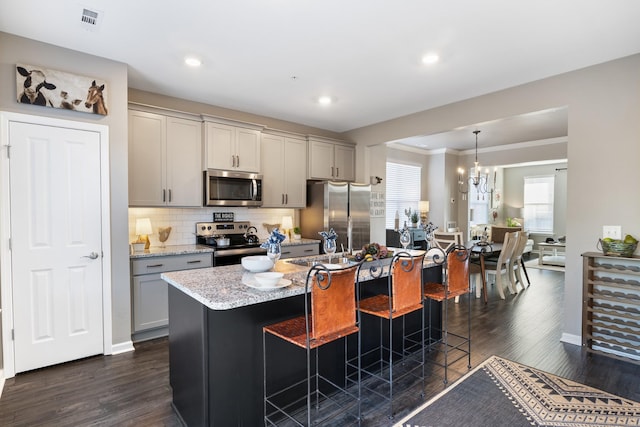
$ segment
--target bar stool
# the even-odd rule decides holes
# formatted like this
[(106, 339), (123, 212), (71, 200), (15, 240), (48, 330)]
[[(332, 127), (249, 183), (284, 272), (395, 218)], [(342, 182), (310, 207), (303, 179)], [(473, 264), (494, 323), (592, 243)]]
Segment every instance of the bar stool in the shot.
[[(448, 384), (448, 369), (449, 365), (467, 356), (469, 370), (471, 366), (471, 294), (468, 298), (468, 329), (466, 335), (450, 332), (448, 325), (448, 300), (471, 293), (469, 278), (469, 265), (470, 251), (461, 245), (455, 245), (448, 249), (443, 267), (442, 283), (426, 283), (424, 287), (424, 295), (428, 302), (428, 318), (431, 319), (431, 300), (440, 302), (442, 306), (442, 329), (429, 327), (428, 349), (429, 351), (441, 346), (445, 361), (440, 363), (436, 360), (432, 361), (444, 368), (444, 383)], [(434, 338), (432, 332), (434, 328), (442, 333), (440, 338)], [(453, 360), (449, 360), (449, 352), (457, 352)]]
[[(305, 290), (305, 304), (304, 315), (263, 327), (264, 408), (265, 425), (278, 425), (292, 422), (298, 426), (309, 426), (324, 423), (329, 419), (346, 413), (354, 418), (359, 425), (361, 421), (360, 396), (360, 317), (357, 304), (359, 264), (340, 269), (329, 269), (321, 263), (310, 269), (307, 275)], [(268, 392), (267, 353), (267, 335), (273, 336), (306, 351), (306, 378), (289, 380), (289, 384), (278, 384), (278, 390)], [(321, 347), (340, 339), (344, 339), (344, 383), (331, 378), (331, 372), (321, 370), (319, 353)], [(356, 356), (349, 355), (348, 337), (357, 333)], [(349, 359), (355, 361), (354, 365), (346, 363)], [(330, 368), (335, 368), (335, 364), (330, 363)]]
[[(399, 252), (393, 256), (389, 269), (386, 294), (380, 294), (360, 300), (360, 312), (379, 319), (380, 336), (378, 346), (362, 354), (362, 361), (363, 388), (372, 393), (389, 401), (389, 419), (393, 419), (394, 384), (411, 375), (418, 378), (422, 382), (419, 395), (424, 396), (424, 322), (422, 286), (422, 267), (425, 254), (413, 256), (406, 252)], [(419, 311), (421, 326), (414, 331), (407, 334), (405, 320), (407, 315)], [(402, 330), (399, 347), (394, 342), (394, 319), (402, 318)], [(384, 336), (385, 322), (388, 329), (388, 336), (385, 342)], [(410, 390), (413, 384), (408, 383), (402, 392)], [(375, 266), (370, 269), (374, 277), (376, 266)], [(378, 267), (378, 275), (383, 271)]]

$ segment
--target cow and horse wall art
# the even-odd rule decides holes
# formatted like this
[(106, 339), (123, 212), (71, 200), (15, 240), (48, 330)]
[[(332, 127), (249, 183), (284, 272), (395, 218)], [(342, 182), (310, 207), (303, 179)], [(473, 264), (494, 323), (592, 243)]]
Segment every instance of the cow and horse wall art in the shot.
[(16, 64), (16, 79), (17, 101), (21, 103), (85, 112), (102, 115), (108, 115), (107, 101), (107, 92), (105, 83), (91, 77), (81, 76), (65, 72), (24, 64)]

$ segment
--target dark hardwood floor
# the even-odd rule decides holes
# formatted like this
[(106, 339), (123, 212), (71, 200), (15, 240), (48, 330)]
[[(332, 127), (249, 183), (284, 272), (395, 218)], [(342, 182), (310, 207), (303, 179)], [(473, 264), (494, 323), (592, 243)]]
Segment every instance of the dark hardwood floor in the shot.
[[(171, 399), (168, 370), (168, 343), (166, 338), (137, 344), (135, 352), (113, 356), (89, 358), (52, 367), (20, 374), (6, 382), (0, 401), (0, 426), (176, 426), (180, 424), (170, 405)], [(563, 320), (563, 296), (564, 274), (558, 272), (528, 269), (532, 285), (524, 291), (503, 301), (492, 286), (489, 291), (489, 302), (486, 306), (481, 299), (472, 299), (472, 365), (475, 366), (493, 354), (553, 373), (640, 402), (640, 366), (596, 355), (588, 356), (579, 347), (560, 342)], [(365, 426), (389, 426), (385, 408), (380, 408), (365, 399)], [(429, 368), (426, 389), (426, 399), (444, 389), (439, 368)], [(453, 330), (466, 320), (466, 300), (449, 306)], [(395, 420), (399, 420), (423, 401), (415, 396), (402, 397)], [(457, 362), (449, 372), (451, 383), (467, 372), (466, 359)]]

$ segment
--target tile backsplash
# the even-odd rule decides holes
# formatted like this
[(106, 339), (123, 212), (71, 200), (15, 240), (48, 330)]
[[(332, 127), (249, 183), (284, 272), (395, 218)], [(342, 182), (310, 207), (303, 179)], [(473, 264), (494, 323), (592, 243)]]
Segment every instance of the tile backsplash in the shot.
[(129, 234), (129, 242), (134, 242), (137, 238), (135, 231), (136, 218), (150, 218), (153, 232), (149, 237), (152, 246), (159, 246), (158, 228), (171, 227), (172, 229), (165, 245), (195, 244), (195, 222), (213, 222), (213, 212), (233, 212), (237, 221), (248, 221), (257, 228), (259, 237), (263, 239), (269, 236), (267, 230), (263, 225), (264, 223), (273, 224), (282, 223), (282, 216), (292, 216), (294, 220), (294, 225), (298, 223), (297, 218), (298, 209), (277, 209), (231, 207), (227, 208), (129, 208), (128, 212)]

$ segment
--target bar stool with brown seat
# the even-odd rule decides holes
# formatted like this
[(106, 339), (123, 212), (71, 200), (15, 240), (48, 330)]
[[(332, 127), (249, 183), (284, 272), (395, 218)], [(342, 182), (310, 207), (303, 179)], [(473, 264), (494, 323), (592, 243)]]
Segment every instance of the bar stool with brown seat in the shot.
[[(265, 425), (287, 425), (308, 426), (322, 424), (341, 416), (351, 418), (360, 425), (361, 420), (360, 397), (360, 318), (357, 301), (359, 264), (339, 269), (331, 269), (319, 263), (308, 271), (306, 282), (304, 315), (263, 327), (264, 407)], [(274, 386), (277, 390), (269, 391), (270, 381), (267, 369), (267, 347), (269, 334), (306, 351), (306, 377), (287, 381)], [(320, 366), (324, 359), (319, 356), (320, 348), (340, 339), (344, 340), (344, 370), (338, 369), (344, 378), (335, 379), (335, 367), (334, 349), (328, 350), (322, 354), (330, 357)], [(357, 334), (356, 343), (347, 344), (348, 337)], [(354, 347), (357, 354), (351, 356), (348, 351)], [(355, 361), (355, 365), (346, 361)]]
[[(428, 348), (430, 352), (435, 349), (441, 348), (444, 360), (440, 363), (437, 358), (432, 361), (444, 368), (444, 383), (448, 384), (448, 366), (465, 357), (469, 358), (467, 368), (471, 369), (471, 291), (469, 277), (469, 266), (470, 250), (461, 245), (456, 245), (449, 248), (443, 266), (442, 283), (426, 283), (424, 287), (424, 295), (428, 302), (428, 318), (431, 319), (431, 301), (437, 301), (441, 303), (442, 317), (442, 328), (439, 330), (441, 337), (433, 337), (434, 327), (429, 328)], [(468, 294), (467, 298), (468, 324), (466, 335), (449, 331), (448, 312), (448, 300)], [(450, 352), (455, 352), (454, 358), (450, 359)]]
[[(373, 394), (389, 401), (389, 418), (393, 419), (393, 396), (412, 390), (415, 382), (409, 381), (411, 375), (421, 381), (418, 393), (424, 397), (424, 321), (422, 285), (422, 269), (425, 255), (412, 256), (407, 252), (398, 252), (391, 260), (387, 283), (387, 293), (363, 298), (360, 302), (360, 312), (379, 319), (380, 336), (378, 345), (362, 354), (362, 388)], [(419, 326), (407, 332), (405, 320), (410, 313), (419, 314)], [(401, 336), (394, 339), (394, 320), (402, 318), (401, 329)], [(398, 394), (394, 386), (402, 380), (403, 386)], [(387, 339), (383, 338), (386, 326)]]

